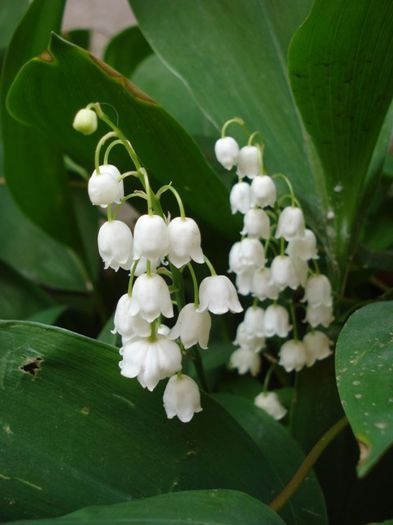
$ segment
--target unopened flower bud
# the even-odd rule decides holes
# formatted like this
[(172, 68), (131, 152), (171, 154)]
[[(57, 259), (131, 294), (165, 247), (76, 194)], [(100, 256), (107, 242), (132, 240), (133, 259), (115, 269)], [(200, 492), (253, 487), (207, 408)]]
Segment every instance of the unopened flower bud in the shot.
[(124, 185), (122, 180), (119, 180), (121, 175), (118, 169), (114, 165), (103, 165), (99, 167), (99, 173), (97, 173), (95, 169), (88, 182), (88, 193), (92, 204), (100, 206), (104, 208), (113, 203), (121, 204), (120, 203), (124, 196)]
[(270, 222), (269, 217), (263, 209), (252, 208), (245, 214), (244, 219), (244, 226), (241, 232), (242, 235), (247, 235), (252, 238), (258, 238), (268, 239), (270, 236)]
[(287, 411), (280, 401), (276, 393), (274, 392), (262, 392), (255, 397), (254, 403), (257, 407), (262, 409), (275, 419), (278, 420), (282, 419), (287, 413)]
[(272, 304), (267, 307), (265, 311), (264, 325), (265, 333), (266, 337), (272, 337), (276, 335), (282, 338), (287, 337), (292, 327), (290, 326), (289, 321), (289, 316), (287, 311), (282, 305)]
[(285, 240), (290, 241), (296, 238), (300, 238), (304, 237), (305, 233), (305, 223), (303, 213), (301, 209), (293, 206), (289, 206), (283, 209), (279, 217), (277, 228), (275, 236), (277, 238), (283, 237)]
[(247, 145), (240, 149), (237, 160), (238, 164), (237, 174), (241, 177), (246, 176), (250, 178), (253, 178), (261, 174), (262, 168), (262, 157), (261, 152), (259, 148), (255, 146)]
[(204, 263), (204, 256), (201, 247), (201, 235), (198, 226), (194, 220), (190, 218), (184, 218), (178, 217), (169, 222), (168, 226), (169, 242), (169, 259), (178, 269), (188, 263), (191, 259), (200, 264)]
[(287, 372), (295, 371), (299, 371), (306, 365), (307, 359), (307, 353), (305, 345), (301, 341), (297, 340), (290, 340), (282, 345), (279, 353), (280, 357), (279, 364), (284, 367)]
[(163, 402), (167, 417), (171, 419), (176, 416), (181, 422), (185, 423), (189, 422), (193, 418), (194, 414), (202, 411), (199, 388), (196, 382), (190, 377), (184, 374), (180, 373), (170, 378), (165, 389), (163, 397)]
[(251, 194), (250, 185), (245, 182), (237, 182), (232, 188), (230, 194), (230, 202), (232, 213), (233, 215), (237, 212), (244, 214), (249, 210), (250, 206), (251, 198)]
[(251, 350), (243, 348), (239, 348), (232, 353), (230, 359), (229, 364), (230, 368), (236, 368), (239, 374), (243, 375), (250, 371), (251, 375), (256, 376), (260, 368), (260, 359), (259, 354)]
[(167, 225), (162, 217), (158, 215), (148, 215), (146, 214), (139, 217), (136, 223), (134, 231), (134, 246), (135, 258), (144, 257), (150, 260), (163, 258), (168, 254), (169, 248), (169, 238)]
[(251, 184), (251, 204), (264, 208), (268, 206), (273, 207), (275, 203), (277, 194), (276, 187), (271, 177), (266, 175), (262, 175), (254, 178)]
[(130, 311), (131, 315), (139, 315), (144, 319), (150, 323), (157, 318), (161, 314), (169, 318), (173, 317), (173, 307), (168, 286), (163, 278), (157, 274), (148, 275), (144, 273), (135, 280), (132, 291)]
[(240, 313), (243, 309), (239, 301), (235, 287), (227, 277), (223, 275), (214, 275), (203, 279), (200, 285), (199, 291), (200, 305), (197, 311), (201, 312), (208, 310), (214, 314), (220, 315), (230, 311), (233, 313)]
[(131, 268), (133, 260), (133, 240), (131, 231), (127, 225), (121, 221), (113, 220), (114, 221), (105, 222), (100, 228), (98, 235), (98, 247), (99, 253), (105, 264), (105, 269), (109, 268), (109, 267), (117, 271), (120, 267), (127, 270)]
[(220, 139), (216, 141), (215, 146), (215, 153), (217, 160), (225, 169), (230, 170), (237, 162), (238, 155), (239, 151), (239, 147), (235, 139), (231, 137), (227, 136)]
[(309, 367), (313, 365), (316, 360), (322, 360), (326, 358), (332, 354), (331, 348), (332, 342), (324, 332), (318, 331), (311, 331), (304, 336), (303, 341), (307, 351), (307, 366)]
[(208, 343), (211, 326), (211, 318), (208, 311), (199, 312), (194, 304), (191, 303), (184, 306), (180, 312), (177, 320), (169, 335), (171, 339), (180, 338), (181, 341), (186, 349), (198, 343), (204, 349), (208, 348)]
[(76, 114), (73, 123), (73, 128), (77, 131), (85, 135), (91, 135), (96, 131), (97, 127), (97, 117), (96, 112), (90, 109), (85, 108), (79, 110)]

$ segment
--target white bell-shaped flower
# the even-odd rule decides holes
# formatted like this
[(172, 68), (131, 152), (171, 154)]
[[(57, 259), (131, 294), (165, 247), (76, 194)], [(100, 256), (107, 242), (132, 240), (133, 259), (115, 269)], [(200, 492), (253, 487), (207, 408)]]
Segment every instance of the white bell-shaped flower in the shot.
[(225, 169), (230, 170), (237, 162), (239, 151), (239, 147), (235, 139), (231, 137), (227, 136), (220, 139), (216, 141), (215, 146), (215, 153), (217, 160)]
[(188, 263), (191, 259), (200, 264), (204, 263), (204, 256), (201, 247), (201, 235), (197, 223), (191, 218), (184, 218), (178, 217), (169, 222), (168, 226), (169, 242), (169, 255), (168, 257), (171, 263), (178, 268), (183, 266)]
[(299, 371), (306, 365), (307, 359), (307, 351), (305, 345), (301, 341), (292, 339), (288, 341), (283, 344), (280, 350), (279, 355), (280, 356), (279, 363), (288, 372), (294, 371)]
[(276, 335), (282, 338), (287, 337), (292, 327), (290, 326), (289, 321), (289, 315), (287, 310), (283, 306), (275, 304), (272, 304), (267, 307), (265, 311), (264, 325), (265, 335), (267, 337), (272, 337)]
[(254, 400), (254, 404), (266, 412), (275, 419), (278, 420), (282, 419), (287, 414), (287, 410), (285, 408), (281, 403), (276, 393), (274, 392), (262, 392), (256, 396)]
[(332, 342), (326, 334), (320, 331), (311, 331), (304, 336), (303, 341), (307, 351), (307, 366), (311, 366), (318, 360), (322, 360), (326, 358), (332, 354), (331, 348)]
[(277, 228), (275, 235), (276, 239), (277, 238), (283, 237), (285, 240), (290, 241), (296, 238), (300, 238), (304, 237), (305, 233), (305, 223), (303, 213), (301, 209), (293, 206), (289, 206), (283, 209), (279, 217)]
[(258, 238), (268, 239), (270, 236), (270, 221), (269, 217), (264, 210), (257, 208), (252, 208), (247, 211), (244, 217), (244, 224), (243, 228), (241, 232), (242, 235), (247, 235), (251, 238), (260, 239)]
[(232, 246), (229, 253), (229, 272), (232, 272), (236, 274), (239, 274), (244, 271), (244, 269), (241, 256), (241, 246), (240, 241), (236, 241)]
[(114, 318), (114, 327), (113, 334), (117, 333), (121, 335), (124, 342), (131, 339), (136, 336), (139, 337), (149, 337), (151, 330), (151, 328), (149, 323), (139, 315), (131, 315), (131, 303), (132, 305), (131, 297), (126, 293), (120, 297), (116, 307)]
[(160, 324), (157, 329), (157, 333), (158, 335), (162, 335), (168, 337), (169, 337), (170, 332), (171, 330), (168, 326), (164, 324)]
[(229, 363), (229, 367), (237, 369), (239, 374), (243, 375), (249, 372), (254, 376), (258, 374), (260, 367), (260, 359), (259, 354), (251, 350), (243, 348), (239, 348), (232, 353), (230, 359)]
[(329, 280), (324, 274), (319, 274), (310, 276), (306, 283), (305, 289), (305, 293), (302, 301), (307, 301), (310, 305), (314, 307), (321, 306), (332, 306), (332, 288)]
[(119, 180), (121, 175), (118, 169), (112, 165), (103, 165), (99, 167), (99, 174), (97, 174), (95, 169), (88, 182), (88, 192), (90, 200), (94, 205), (98, 205), (104, 208), (113, 203), (120, 203), (124, 196), (124, 187), (123, 180)]
[[(138, 262), (135, 269), (134, 275), (137, 277), (147, 272), (147, 263), (148, 259), (145, 257), (134, 258), (134, 263), (138, 258)], [(155, 272), (157, 268), (160, 264), (161, 260), (157, 258), (155, 259), (149, 259), (151, 271)]]
[(199, 388), (196, 382), (190, 377), (181, 373), (179, 373), (170, 378), (166, 386), (163, 397), (163, 402), (167, 417), (171, 419), (176, 416), (181, 422), (186, 423), (192, 420), (194, 414), (202, 411)]
[(292, 258), (291, 256), (293, 266), (300, 286), (304, 287), (308, 278), (309, 270), (308, 262), (298, 258)]
[(239, 261), (239, 265), (242, 269), (241, 272), (246, 271), (254, 271), (264, 266), (265, 262), (265, 257), (264, 248), (260, 241), (256, 239), (252, 238), (244, 238), (239, 242), (238, 257)]
[(158, 318), (161, 314), (168, 318), (173, 317), (173, 307), (168, 286), (163, 278), (157, 274), (143, 274), (136, 279), (132, 291), (130, 310), (131, 315), (139, 315), (149, 323)]
[(233, 215), (237, 212), (244, 214), (249, 210), (251, 201), (251, 192), (250, 185), (245, 182), (237, 182), (232, 188), (230, 194), (230, 202), (232, 213)]
[(305, 322), (309, 323), (311, 327), (315, 328), (320, 325), (324, 326), (326, 328), (330, 326), (334, 319), (333, 314), (332, 307), (323, 305), (314, 306), (310, 304), (307, 305), (306, 313)]
[(318, 259), (317, 248), (317, 243), (316, 238), (313, 232), (309, 229), (305, 229), (304, 237), (297, 238), (290, 240), (286, 249), (286, 253), (293, 259), (299, 259), (303, 261), (307, 261), (311, 259)]
[(271, 275), (271, 270), (268, 268), (261, 268), (254, 272), (252, 276), (251, 291), (258, 299), (262, 301), (268, 299), (277, 300), (279, 293), (279, 288), (272, 282)]
[(295, 267), (291, 258), (283, 255), (279, 255), (274, 258), (271, 264), (271, 280), (272, 284), (276, 286), (280, 290), (284, 290), (287, 286), (294, 290), (299, 286), (300, 282)]
[(251, 270), (247, 271), (241, 271), (243, 272), (237, 274), (236, 277), (236, 286), (239, 294), (245, 296), (249, 295), (251, 293), (252, 287), (252, 283), (254, 272), (254, 270)]
[(237, 160), (237, 174), (241, 177), (246, 176), (250, 178), (253, 178), (261, 174), (262, 168), (262, 157), (260, 149), (257, 146), (247, 145), (240, 149)]
[(133, 239), (131, 231), (127, 225), (121, 221), (113, 220), (114, 221), (105, 222), (100, 228), (98, 235), (98, 247), (99, 253), (105, 264), (105, 269), (109, 268), (109, 267), (117, 271), (120, 267), (126, 270), (130, 270), (133, 260)]
[(168, 254), (169, 248), (169, 238), (167, 225), (162, 217), (158, 215), (148, 215), (146, 214), (139, 217), (135, 225), (134, 232), (134, 246), (135, 258), (144, 257), (150, 260), (162, 258)]
[(97, 127), (97, 117), (96, 112), (92, 110), (87, 108), (82, 108), (84, 109), (79, 110), (75, 116), (73, 123), (73, 128), (77, 131), (85, 135), (91, 135), (96, 131)]
[(257, 306), (251, 306), (246, 310), (243, 323), (247, 332), (251, 335), (259, 337), (264, 337), (265, 334), (264, 329), (264, 319), (265, 313), (264, 309)]
[(265, 340), (264, 336), (259, 336), (255, 334), (251, 334), (248, 330), (244, 322), (243, 322), (238, 325), (236, 336), (234, 341), (234, 345), (255, 352), (260, 352), (265, 346)]
[(176, 373), (181, 369), (181, 362), (182, 358), (179, 346), (173, 341), (162, 335), (157, 335), (156, 339), (152, 341), (150, 338), (135, 338), (128, 342), (122, 347), (120, 352), (123, 358), (119, 365), (123, 376), (130, 378), (137, 378), (142, 387), (147, 388), (151, 391), (155, 388), (159, 381)]
[(263, 208), (269, 206), (273, 207), (275, 203), (277, 196), (277, 190), (272, 178), (266, 175), (262, 175), (254, 178), (251, 184), (251, 204)]
[(227, 277), (223, 275), (216, 275), (204, 278), (200, 284), (199, 293), (200, 305), (197, 311), (201, 312), (208, 310), (214, 314), (220, 315), (230, 311), (233, 313), (240, 313), (243, 309), (239, 301), (235, 287)]
[(172, 339), (180, 338), (181, 341), (186, 349), (198, 343), (204, 349), (208, 348), (208, 343), (211, 326), (211, 318), (209, 313), (207, 310), (200, 312), (194, 304), (191, 303), (184, 306), (180, 312), (176, 322), (170, 333), (169, 337)]

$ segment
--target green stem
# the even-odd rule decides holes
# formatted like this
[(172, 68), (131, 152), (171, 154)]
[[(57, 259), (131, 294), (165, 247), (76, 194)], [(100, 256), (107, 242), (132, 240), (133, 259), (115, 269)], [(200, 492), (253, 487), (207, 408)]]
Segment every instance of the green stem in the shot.
[(211, 274), (211, 276), (216, 276), (217, 274), (214, 268), (214, 267), (209, 259), (205, 256), (204, 255), (204, 260), (206, 265), (207, 265), (209, 270)]
[(258, 131), (254, 131), (250, 136), (248, 140), (248, 146), (253, 145), (253, 141), (255, 137), (259, 135), (261, 139), (261, 143), (263, 144), (264, 140), (262, 134)]
[(292, 320), (293, 326), (294, 339), (297, 341), (299, 340), (299, 337), (297, 323), (296, 317), (294, 304), (293, 301), (289, 301), (289, 306)]
[(293, 477), (282, 491), (270, 504), (270, 508), (277, 512), (283, 508), (300, 487), (312, 468), (319, 458), (322, 453), (336, 436), (340, 434), (345, 427), (347, 426), (348, 422), (347, 418), (344, 416), (329, 429), (320, 439), (311, 450)]
[(140, 259), (138, 259), (134, 261), (131, 268), (130, 273), (128, 288), (128, 294), (131, 298), (132, 294), (132, 291), (134, 279), (134, 275), (138, 264)]
[(195, 307), (199, 307), (199, 289), (197, 280), (195, 272), (193, 267), (191, 263), (188, 263), (187, 266), (191, 275), (192, 280), (193, 284), (194, 294), (194, 303)]
[(224, 138), (226, 135), (226, 131), (229, 126), (229, 125), (234, 124), (234, 123), (239, 125), (245, 129), (246, 129), (247, 134), (248, 133), (246, 128), (245, 127), (245, 125), (244, 120), (238, 117), (235, 117), (225, 122), (222, 128), (221, 133), (221, 138)]
[(160, 199), (163, 193), (170, 190), (175, 197), (179, 208), (180, 215), (182, 219), (185, 219), (186, 217), (184, 206), (181, 198), (179, 194), (175, 188), (170, 184), (169, 184), (160, 188), (156, 195), (157, 199)]
[(109, 162), (109, 155), (113, 147), (119, 144), (123, 144), (123, 141), (120, 139), (116, 139), (118, 140), (113, 141), (107, 148), (104, 155), (104, 164), (108, 164)]
[(112, 207), (111, 205), (108, 205), (107, 210), (107, 218), (108, 222), (111, 222), (113, 220)]
[(272, 176), (272, 178), (282, 178), (286, 183), (289, 189), (290, 193), (292, 206), (296, 206), (300, 207), (300, 205), (297, 199), (296, 198), (293, 188), (293, 187), (289, 179), (285, 175), (281, 173), (277, 173)]
[(271, 377), (273, 372), (276, 365), (276, 363), (272, 363), (265, 377), (264, 383), (263, 386), (263, 393), (267, 393)]
[(114, 131), (110, 132), (109, 132), (102, 137), (101, 138), (98, 143), (96, 147), (95, 154), (95, 166), (96, 174), (99, 175), (100, 173), (100, 153), (103, 146), (108, 139), (116, 136), (116, 134)]

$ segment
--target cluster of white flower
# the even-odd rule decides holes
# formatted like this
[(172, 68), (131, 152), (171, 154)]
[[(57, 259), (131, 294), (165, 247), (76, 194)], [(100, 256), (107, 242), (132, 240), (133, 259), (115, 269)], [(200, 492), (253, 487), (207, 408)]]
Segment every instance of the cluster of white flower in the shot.
[[(236, 275), (236, 283), (239, 294), (254, 296), (253, 305), (246, 310), (244, 319), (239, 325), (234, 343), (237, 347), (230, 359), (230, 366), (237, 369), (240, 374), (248, 372), (256, 376), (260, 369), (262, 352), (266, 350), (266, 339), (274, 337), (287, 339), (292, 331), (292, 336), (280, 346), (278, 363), (288, 372), (301, 370), (330, 355), (331, 341), (323, 331), (314, 329), (320, 326), (327, 328), (333, 320), (331, 285), (327, 277), (319, 272), (316, 236), (311, 229), (306, 228), (304, 216), (289, 180), (282, 173), (270, 176), (264, 172), (263, 159), (263, 145), (253, 143), (258, 133), (252, 134), (246, 146), (240, 148), (234, 138), (225, 135), (228, 125), (241, 119), (232, 119), (224, 125), (221, 138), (216, 142), (215, 149), (216, 158), (226, 170), (236, 167), (237, 180), (230, 193), (230, 203), (233, 215), (238, 212), (244, 216), (241, 240), (232, 245), (229, 256), (229, 271)], [(267, 385), (264, 390), (255, 400), (256, 404), (277, 419), (284, 417), (286, 410), (282, 407), (276, 394), (267, 392)], [(306, 303), (306, 313), (304, 321), (307, 325), (303, 339), (299, 338), (293, 293), (301, 287), (305, 289), (302, 301)], [(275, 181), (280, 177), (288, 185), (289, 193), (279, 197)], [(282, 204), (289, 199), (289, 205)], [(313, 269), (308, 265), (313, 261)]]
[[(142, 166), (131, 144), (103, 112), (99, 104), (90, 104), (76, 115), (73, 128), (86, 134), (94, 132), (97, 127), (97, 115), (113, 129), (101, 138), (96, 149), (96, 168), (88, 181), (88, 192), (92, 204), (107, 208), (108, 220), (100, 228), (98, 235), (98, 249), (106, 268), (130, 270), (130, 279), (128, 292), (121, 296), (116, 307), (114, 322), (114, 333), (119, 333), (122, 339), (120, 370), (123, 377), (137, 378), (142, 387), (152, 391), (162, 379), (170, 378), (164, 391), (163, 402), (168, 419), (176, 416), (183, 422), (189, 422), (195, 413), (201, 411), (199, 386), (192, 378), (182, 373), (182, 358), (194, 344), (207, 349), (211, 324), (210, 312), (214, 314), (243, 311), (235, 287), (225, 275), (216, 275), (213, 267), (202, 251), (200, 231), (196, 222), (185, 215), (183, 204), (177, 191), (170, 184), (153, 193), (147, 172)], [(174, 310), (170, 289), (164, 277), (173, 279), (173, 271), (179, 271), (181, 276), (185, 267), (189, 269), (194, 285), (194, 301), (181, 308), (174, 326), (170, 328), (161, 323), (162, 318), (174, 318)], [(123, 222), (115, 218), (119, 208), (128, 198), (141, 197), (147, 201), (147, 213), (139, 217), (133, 231)], [(116, 167), (108, 163), (109, 152), (115, 142), (123, 144), (130, 156), (136, 170), (121, 174)], [(180, 216), (170, 220), (162, 212), (160, 198), (165, 191), (172, 191), (179, 205)], [(206, 263), (212, 275), (203, 279), (199, 286), (191, 261), (199, 264)], [(134, 176), (141, 184), (144, 190), (136, 190), (125, 197), (124, 190), (124, 178)], [(114, 139), (107, 148), (104, 160), (104, 164), (100, 165), (100, 150), (109, 139)]]

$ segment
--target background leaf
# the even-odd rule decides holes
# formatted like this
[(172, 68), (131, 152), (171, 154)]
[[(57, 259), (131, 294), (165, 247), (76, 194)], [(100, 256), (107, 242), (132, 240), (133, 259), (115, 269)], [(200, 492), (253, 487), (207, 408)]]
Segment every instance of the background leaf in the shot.
[(360, 461), (358, 467), (359, 476), (365, 475), (393, 443), (393, 344), (392, 339), (393, 321), (393, 302), (382, 302), (368, 305), (358, 310), (350, 317), (340, 334), (337, 345), (336, 362), (337, 383), (343, 407), (360, 447)]
[(138, 65), (149, 55), (152, 53), (152, 49), (137, 26), (133, 26), (126, 29), (113, 37), (106, 47), (104, 54), (104, 58), (105, 62), (128, 78), (130, 78)]

